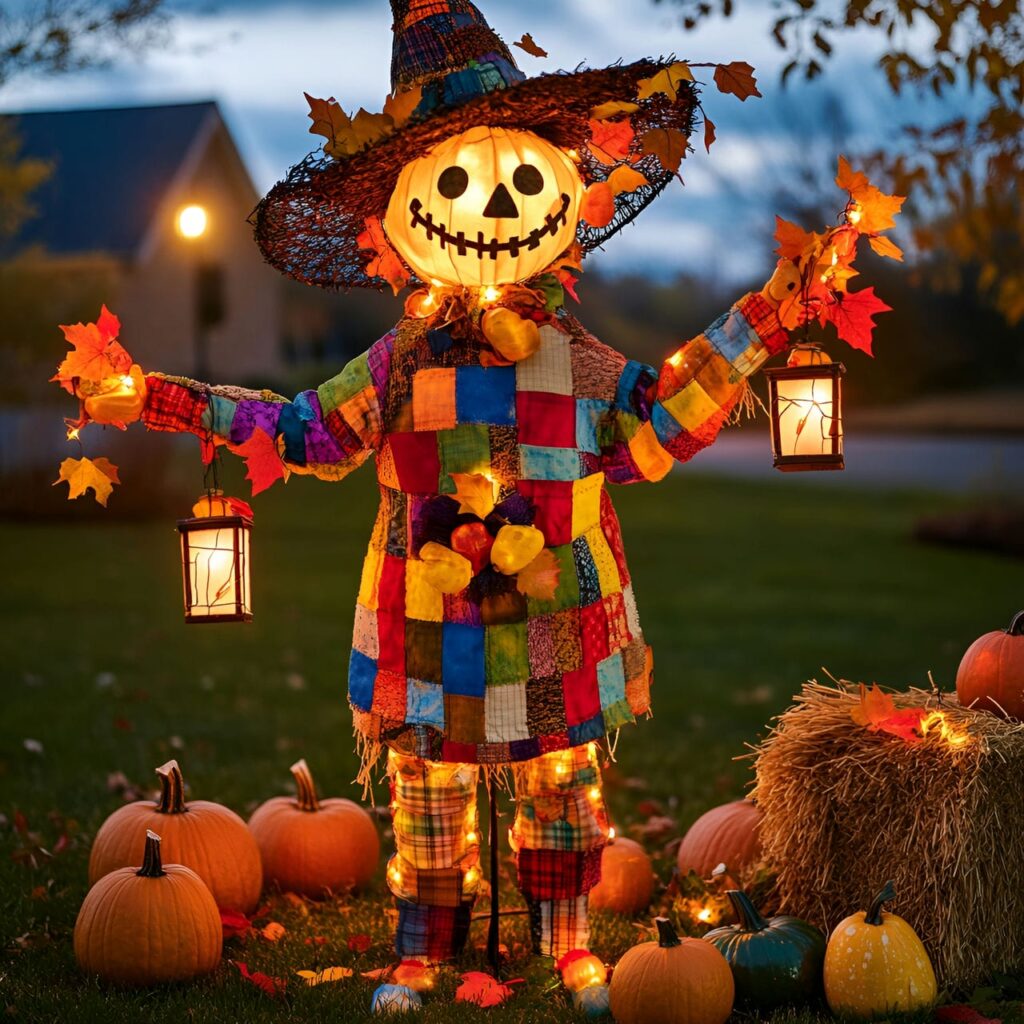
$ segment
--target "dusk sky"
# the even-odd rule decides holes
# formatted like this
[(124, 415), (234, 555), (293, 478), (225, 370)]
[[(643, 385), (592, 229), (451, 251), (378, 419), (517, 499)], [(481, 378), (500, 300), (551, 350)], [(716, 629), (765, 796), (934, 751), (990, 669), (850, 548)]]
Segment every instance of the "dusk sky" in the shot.
[[(770, 204), (757, 203), (758, 194), (810, 151), (826, 173), (840, 148), (849, 155), (891, 138), (900, 124), (921, 112), (921, 102), (910, 95), (895, 101), (874, 65), (880, 40), (860, 34), (844, 36), (823, 78), (812, 86), (794, 80), (785, 92), (778, 83), (779, 71), (788, 58), (769, 37), (775, 10), (768, 2), (738, 2), (739, 16), (715, 20), (688, 34), (680, 28), (678, 7), (639, 0), (481, 0), (483, 13), (509, 44), (529, 31), (550, 56), (541, 60), (513, 50), (526, 74), (670, 53), (696, 61), (745, 60), (754, 65), (763, 98), (740, 101), (709, 86), (704, 92), (705, 106), (719, 133), (709, 158), (700, 144), (681, 167), (686, 188), (676, 185), (594, 261), (608, 271), (690, 269), (737, 281), (769, 270)], [(303, 92), (336, 97), (346, 109), (380, 110), (389, 86), (391, 8), (385, 0), (290, 3), (279, 0), (213, 4), (178, 0), (167, 5), (172, 18), (169, 42), (136, 58), (128, 55), (106, 68), (59, 77), (17, 79), (0, 92), (0, 110), (128, 105), (207, 99), (218, 100), (259, 189), (265, 189), (317, 143), (309, 134)], [(841, 96), (848, 129), (838, 133), (821, 112), (827, 92)], [(796, 139), (787, 127), (793, 117), (811, 123), (818, 140)], [(933, 102), (924, 116), (943, 114)], [(737, 187), (754, 201), (737, 201)]]

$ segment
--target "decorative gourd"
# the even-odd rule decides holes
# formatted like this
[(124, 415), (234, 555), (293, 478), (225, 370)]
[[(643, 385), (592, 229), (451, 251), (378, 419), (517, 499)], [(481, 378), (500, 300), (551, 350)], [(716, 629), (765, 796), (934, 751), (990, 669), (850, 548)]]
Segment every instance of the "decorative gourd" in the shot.
[(970, 706), (1013, 718), (1024, 719), (1024, 610), (1015, 615), (1007, 630), (990, 632), (975, 640), (964, 654), (957, 672), (956, 685), (958, 699), (961, 705)]
[(75, 924), (73, 941), (76, 958), (81, 970), (121, 985), (147, 985), (188, 980), (216, 969), (222, 952), (222, 925), (215, 899), (199, 876), (189, 868), (179, 864), (162, 864), (160, 837), (151, 830), (144, 833), (144, 851), (141, 867), (121, 867), (102, 877), (86, 895)]
[(517, 573), (531, 563), (543, 550), (545, 541), (543, 533), (535, 527), (526, 525), (504, 525), (499, 529), (490, 552), (491, 562), (499, 572), (509, 575)]
[(872, 1017), (927, 1008), (936, 1001), (937, 985), (931, 962), (921, 941), (910, 925), (900, 917), (882, 910), (883, 904), (894, 897), (893, 883), (888, 881), (866, 912), (857, 912), (838, 924), (829, 938), (824, 963), (824, 983), (827, 1002), (833, 1013), (867, 1019)]
[(624, 837), (616, 837), (607, 844), (602, 853), (600, 882), (588, 894), (590, 908), (610, 911), (631, 916), (646, 908), (649, 904), (653, 894), (655, 877), (650, 859), (643, 847), (637, 841)]
[(420, 548), (419, 556), (424, 565), (424, 574), (429, 583), (442, 593), (453, 594), (460, 592), (468, 585), (474, 574), (471, 561), (460, 553), (434, 541), (429, 541)]
[(812, 924), (785, 914), (765, 921), (744, 891), (728, 890), (727, 894), (739, 924), (716, 928), (703, 937), (719, 950), (731, 966), (735, 983), (737, 1004), (761, 1010), (807, 1002), (820, 995), (822, 969), (826, 946), (825, 935)]
[(206, 883), (219, 907), (248, 914), (257, 907), (263, 876), (259, 850), (244, 821), (230, 809), (209, 801), (185, 802), (183, 777), (177, 761), (172, 760), (156, 769), (161, 785), (161, 795), (158, 801), (138, 801), (119, 808), (102, 825), (94, 840), (89, 861), (90, 886), (115, 869), (137, 865), (141, 862), (146, 841), (146, 831), (150, 829), (162, 836), (163, 859), (190, 867)]
[(481, 320), (481, 329), (486, 339), (499, 354), (506, 359), (515, 362), (527, 358), (540, 347), (540, 337), (538, 325), (532, 320), (521, 317), (513, 310), (502, 307), (486, 310)]
[(640, 944), (628, 950), (614, 969), (609, 989), (610, 1009), (617, 1024), (723, 1024), (731, 1014), (734, 998), (734, 980), (728, 964), (716, 947), (700, 939), (679, 938), (667, 918), (656, 918), (659, 940)]
[(481, 287), (521, 282), (541, 272), (575, 241), (582, 184), (576, 166), (564, 151), (529, 131), (477, 126), (443, 141), (424, 156), (404, 164), (390, 200), (383, 224), (392, 245), (422, 281), (452, 286)]
[(684, 875), (693, 870), (700, 878), (708, 878), (720, 864), (725, 864), (728, 872), (734, 876), (759, 860), (761, 853), (759, 831), (761, 811), (750, 800), (739, 800), (713, 808), (698, 818), (686, 833), (679, 847), (677, 861), (680, 873)]
[(608, 1015), (610, 1011), (609, 1006), (609, 986), (603, 985), (590, 985), (573, 993), (573, 1005), (575, 1009), (581, 1012), (588, 1018), (600, 1018)]
[(297, 797), (275, 797), (258, 807), (248, 822), (262, 857), (265, 880), (285, 890), (317, 898), (333, 892), (346, 891), (367, 884), (378, 866), (379, 836), (370, 815), (355, 802), (341, 798), (318, 800), (313, 779), (304, 759), (290, 767), (297, 785)]
[(607, 980), (607, 970), (604, 964), (597, 956), (581, 950), (577, 950), (565, 956), (559, 963), (563, 983), (570, 992), (575, 992), (592, 985), (604, 985)]
[(390, 984), (382, 984), (374, 991), (371, 1004), (371, 1009), (374, 1014), (402, 1014), (422, 1007), (422, 999), (418, 992), (404, 985)]

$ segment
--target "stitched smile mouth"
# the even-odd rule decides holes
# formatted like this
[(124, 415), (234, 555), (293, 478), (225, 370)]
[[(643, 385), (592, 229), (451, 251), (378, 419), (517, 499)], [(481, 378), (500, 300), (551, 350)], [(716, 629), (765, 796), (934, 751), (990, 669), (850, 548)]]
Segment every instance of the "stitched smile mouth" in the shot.
[(430, 211), (424, 217), (421, 212), (424, 204), (416, 197), (410, 202), (409, 211), (412, 215), (411, 227), (422, 227), (426, 232), (428, 239), (433, 240), (436, 235), (442, 250), (447, 245), (454, 247), (460, 257), (473, 250), (481, 261), (485, 254), (495, 261), (499, 253), (507, 253), (516, 258), (521, 250), (532, 250), (537, 248), (545, 237), (556, 235), (561, 227), (566, 226), (570, 197), (564, 192), (561, 196), (561, 206), (557, 213), (545, 215), (544, 227), (534, 228), (526, 237), (513, 236), (504, 242), (493, 237), (487, 242), (483, 232), (478, 231), (475, 238), (467, 238), (464, 232), (449, 233), (444, 223), (436, 224)]

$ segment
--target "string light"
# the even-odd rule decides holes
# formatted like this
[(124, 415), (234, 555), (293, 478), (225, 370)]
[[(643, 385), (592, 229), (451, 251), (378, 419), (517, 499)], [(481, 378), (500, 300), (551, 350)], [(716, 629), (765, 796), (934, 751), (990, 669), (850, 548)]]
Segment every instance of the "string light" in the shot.
[(591, 800), (596, 801), (600, 798), (601, 794), (600, 788), (595, 786), (590, 789), (588, 794)]
[(68, 440), (78, 440), (80, 433), (80, 428), (73, 426), (67, 429), (67, 433), (66, 435)]
[(475, 844), (478, 838), (476, 833), (473, 831), (467, 832), (465, 838), (467, 843), (471, 844)]
[(616, 832), (615, 828), (610, 826), (608, 829), (607, 836), (608, 840), (610, 841), (614, 840), (616, 836)]
[(134, 381), (130, 375), (121, 375), (120, 380), (121, 386), (125, 388), (130, 390), (134, 388)]
[(713, 916), (713, 912), (711, 908), (707, 906), (704, 906), (697, 915), (697, 919), (703, 923), (707, 923), (711, 922)]

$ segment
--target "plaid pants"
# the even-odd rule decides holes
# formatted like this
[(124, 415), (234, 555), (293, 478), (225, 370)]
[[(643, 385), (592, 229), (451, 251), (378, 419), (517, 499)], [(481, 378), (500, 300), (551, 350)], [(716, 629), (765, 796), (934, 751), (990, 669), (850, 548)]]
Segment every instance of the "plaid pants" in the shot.
[[(458, 955), (468, 935), (471, 908), (481, 885), (477, 801), (478, 765), (432, 762), (391, 751), (387, 761), (397, 851), (388, 863), (387, 879), (400, 911), (395, 946), (400, 957), (441, 960)], [(555, 752), (513, 766), (518, 810), (508, 837), (516, 857), (519, 887), (527, 901), (534, 952), (557, 956), (588, 944), (587, 893), (599, 881), (601, 853), (609, 832), (595, 745), (589, 744)]]

